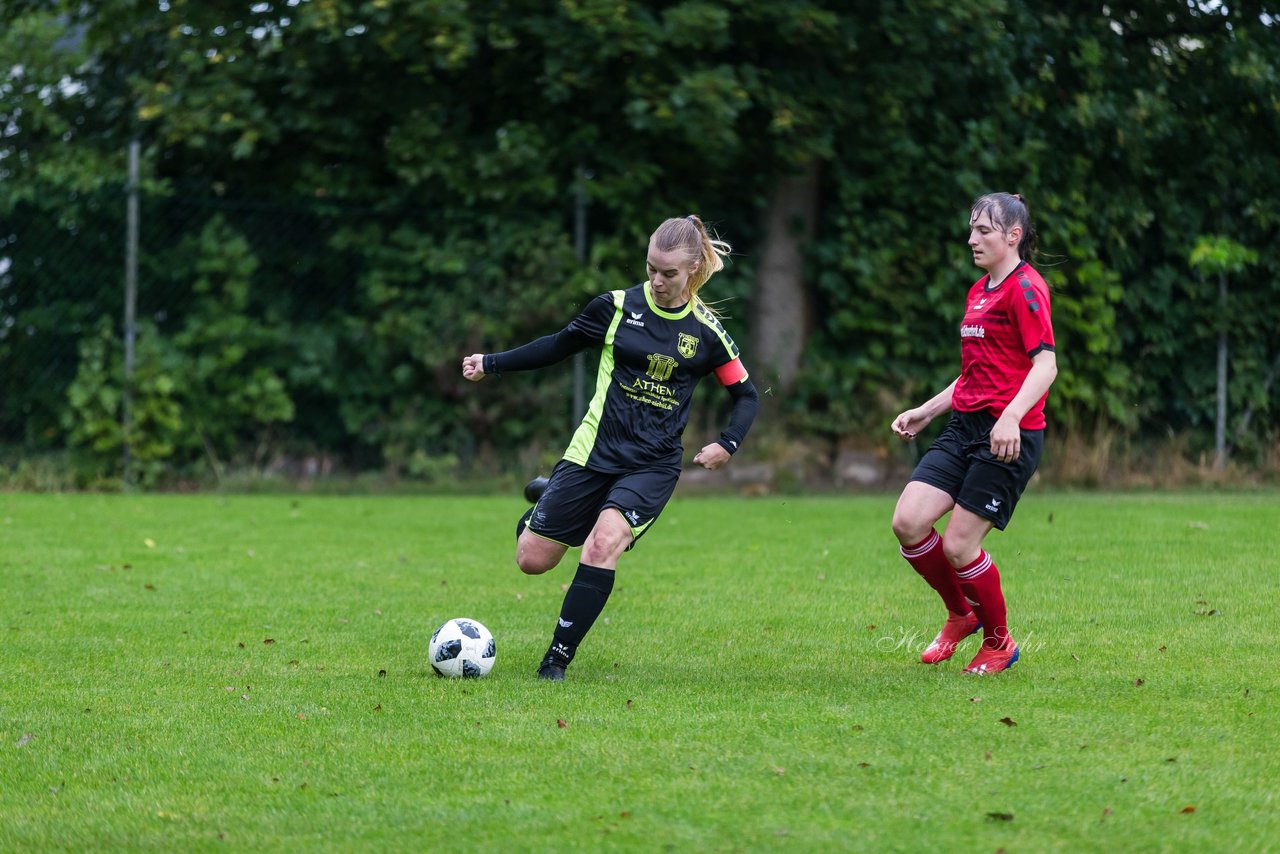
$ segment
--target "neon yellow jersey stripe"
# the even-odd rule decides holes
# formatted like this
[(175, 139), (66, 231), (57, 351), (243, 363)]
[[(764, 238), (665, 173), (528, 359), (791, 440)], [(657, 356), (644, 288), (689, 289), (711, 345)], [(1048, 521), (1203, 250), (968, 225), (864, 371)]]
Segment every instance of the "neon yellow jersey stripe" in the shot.
[(594, 446), (611, 381), (614, 364), (613, 347), (616, 333), (623, 316), (624, 290), (611, 291), (615, 307), (615, 314), (606, 333), (601, 353), (594, 396), (564, 455), (564, 459), (585, 467)]
[(740, 352), (718, 319), (703, 305), (699, 304), (695, 311), (695, 318), (715, 333), (730, 356), (736, 358)]

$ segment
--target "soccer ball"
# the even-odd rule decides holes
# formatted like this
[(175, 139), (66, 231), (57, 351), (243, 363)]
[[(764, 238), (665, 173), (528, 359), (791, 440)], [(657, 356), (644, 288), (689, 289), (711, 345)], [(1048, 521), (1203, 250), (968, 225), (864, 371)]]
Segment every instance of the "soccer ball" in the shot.
[(455, 618), (447, 621), (434, 632), (429, 642), (429, 658), (433, 667), (440, 675), (452, 677), (480, 677), (486, 675), (494, 665), (496, 654), (494, 638), (487, 628), (476, 620), (465, 618)]

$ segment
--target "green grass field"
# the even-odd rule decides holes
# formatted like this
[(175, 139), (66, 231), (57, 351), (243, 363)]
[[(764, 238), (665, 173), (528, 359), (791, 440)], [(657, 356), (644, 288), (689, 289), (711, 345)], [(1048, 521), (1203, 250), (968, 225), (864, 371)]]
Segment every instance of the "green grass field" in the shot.
[[(1096, 495), (1032, 492), (1008, 531), (987, 541), (1001, 571), (1022, 659), (1011, 672), (983, 679), (961, 675), (976, 638), (949, 663), (927, 668), (916, 657), (944, 616), (934, 595), (899, 556), (888, 523), (894, 498), (679, 498), (621, 567), (613, 598), (562, 685), (533, 678), (573, 568), (573, 553), (549, 576), (524, 578), (511, 558), (519, 498), (0, 495), (0, 850), (429, 850), (519, 851), (610, 850), (815, 851), (1276, 850), (1280, 832), (1280, 701), (1275, 526), (1280, 494)], [(437, 679), (424, 655), (431, 630), (452, 615), (479, 618), (498, 637), (498, 664), (487, 679)]]

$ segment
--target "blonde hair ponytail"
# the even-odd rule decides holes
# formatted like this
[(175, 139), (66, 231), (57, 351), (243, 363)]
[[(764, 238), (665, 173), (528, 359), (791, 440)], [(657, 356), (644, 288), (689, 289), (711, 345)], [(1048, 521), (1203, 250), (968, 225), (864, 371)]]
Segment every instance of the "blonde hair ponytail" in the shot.
[(711, 310), (699, 296), (699, 291), (712, 275), (724, 269), (724, 259), (732, 253), (732, 247), (727, 242), (712, 235), (697, 214), (683, 217), (666, 219), (655, 231), (651, 237), (651, 244), (661, 252), (682, 251), (688, 259), (698, 261), (697, 265), (689, 277), (689, 286), (692, 299)]

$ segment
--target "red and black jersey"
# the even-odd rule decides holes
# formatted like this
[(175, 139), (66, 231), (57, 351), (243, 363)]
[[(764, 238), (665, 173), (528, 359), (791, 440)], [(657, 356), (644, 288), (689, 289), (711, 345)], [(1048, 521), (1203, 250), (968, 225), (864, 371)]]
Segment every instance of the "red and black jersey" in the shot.
[[(969, 290), (964, 317), (960, 327), (962, 364), (961, 373), (953, 392), (952, 408), (966, 413), (985, 409), (998, 417), (1018, 393), (1031, 367), (1033, 357), (1043, 350), (1054, 351), (1054, 340), (1050, 315), (1049, 291), (1043, 279), (1034, 268), (1024, 262), (1001, 282), (993, 285), (988, 275), (980, 279)], [(1021, 429), (1036, 430), (1045, 427), (1044, 407), (1047, 393), (1026, 412), (1020, 424)]]

